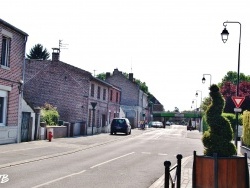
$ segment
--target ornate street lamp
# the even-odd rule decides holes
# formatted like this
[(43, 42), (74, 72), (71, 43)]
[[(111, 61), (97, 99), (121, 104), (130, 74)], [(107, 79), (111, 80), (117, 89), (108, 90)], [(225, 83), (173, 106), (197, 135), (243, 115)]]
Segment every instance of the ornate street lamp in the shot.
[(203, 74), (202, 83), (204, 84), (206, 81), (205, 76), (210, 76), (210, 85), (211, 87), (211, 82), (212, 78), (211, 74)]
[[(195, 111), (197, 111), (197, 101), (198, 100), (194, 99), (193, 98), (192, 103), (193, 105), (195, 100)], [(192, 107), (192, 106), (191, 105), (191, 107)]]
[[(241, 37), (241, 23), (239, 22), (231, 21), (227, 21), (223, 23), (224, 28), (225, 27), (221, 34), (222, 40), (225, 44), (227, 42), (229, 33), (226, 28), (227, 24), (230, 23), (235, 23), (239, 24), (240, 28), (239, 38), (239, 42), (238, 57), (238, 64), (237, 79), (237, 83), (236, 96), (240, 95), (239, 94), (239, 83), (240, 67), (240, 53)], [(236, 112), (236, 122), (235, 139), (235, 145), (237, 148), (238, 132), (238, 112)]]
[(197, 98), (198, 96), (198, 92), (200, 92), (201, 94), (200, 107), (200, 124), (199, 128), (200, 130), (198, 131), (202, 131), (201, 120), (202, 120), (201, 113), (202, 100), (202, 91), (198, 90), (196, 90), (196, 94), (195, 94)]
[[(196, 123), (197, 109), (197, 100), (195, 99), (193, 99), (192, 102), (193, 105), (195, 100), (195, 108), (194, 112), (195, 118), (194, 117), (195, 121), (195, 129), (196, 127)], [(191, 107), (192, 109), (192, 106)]]
[(195, 96), (198, 97), (198, 92), (200, 92), (201, 94), (201, 100), (200, 105), (201, 107), (202, 100), (202, 91), (198, 90), (196, 90), (196, 92)]
[[(225, 44), (228, 39), (229, 32), (227, 31), (226, 27), (227, 26), (223, 24), (225, 27), (221, 34), (222, 40)], [(225, 22), (224, 21), (224, 23), (225, 23)]]

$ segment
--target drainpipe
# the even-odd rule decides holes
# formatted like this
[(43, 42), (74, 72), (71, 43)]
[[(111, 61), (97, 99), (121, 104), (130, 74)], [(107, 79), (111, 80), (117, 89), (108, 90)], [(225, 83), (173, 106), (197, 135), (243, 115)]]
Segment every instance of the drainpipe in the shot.
[[(19, 92), (18, 108), (18, 118), (17, 133), (17, 143), (20, 143), (21, 141), (21, 130), (22, 114), (22, 106), (23, 92), (23, 88), (21, 88), (25, 85), (21, 86), (20, 87), (20, 91), (22, 92)], [(26, 49), (26, 45), (28, 37), (29, 36), (25, 36), (24, 49), (23, 67), (22, 72), (22, 79), (24, 82), (25, 64), (25, 59)]]

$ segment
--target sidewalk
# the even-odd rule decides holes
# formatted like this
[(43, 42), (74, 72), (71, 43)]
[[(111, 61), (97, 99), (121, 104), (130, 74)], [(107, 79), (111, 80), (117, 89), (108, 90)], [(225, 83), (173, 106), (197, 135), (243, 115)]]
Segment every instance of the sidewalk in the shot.
[[(189, 156), (182, 159), (181, 176), (181, 188), (192, 188), (192, 176), (193, 156)], [(165, 180), (164, 176), (166, 175), (164, 173), (156, 182), (149, 187), (150, 188), (164, 188)], [(237, 145), (238, 150), (237, 151), (238, 155), (242, 155), (243, 156), (240, 152), (240, 148), (241, 144), (242, 143), (238, 142), (238, 147)], [(248, 163), (249, 175), (250, 173), (250, 156), (248, 156), (247, 161), (248, 159)], [(171, 177), (174, 177), (175, 175), (175, 170), (174, 172), (169, 174), (171, 174)], [(194, 138), (196, 138), (198, 137), (196, 134)]]
[[(183, 158), (182, 161), (181, 182), (181, 188), (192, 188), (192, 170), (193, 160), (193, 156), (188, 156), (190, 157)], [(164, 188), (165, 178), (164, 179), (165, 174), (163, 174), (156, 182), (149, 187), (150, 188)], [(171, 173), (171, 177), (174, 177), (175, 175), (175, 171)]]

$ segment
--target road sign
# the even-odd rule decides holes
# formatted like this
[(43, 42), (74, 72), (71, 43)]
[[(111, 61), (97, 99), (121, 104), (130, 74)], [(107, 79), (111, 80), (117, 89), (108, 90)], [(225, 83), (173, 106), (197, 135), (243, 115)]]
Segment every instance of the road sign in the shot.
[(240, 107), (243, 102), (245, 98), (246, 97), (233, 96), (231, 97), (236, 107), (236, 108), (240, 108)]
[(234, 112), (241, 112), (243, 110), (240, 108), (234, 108)]

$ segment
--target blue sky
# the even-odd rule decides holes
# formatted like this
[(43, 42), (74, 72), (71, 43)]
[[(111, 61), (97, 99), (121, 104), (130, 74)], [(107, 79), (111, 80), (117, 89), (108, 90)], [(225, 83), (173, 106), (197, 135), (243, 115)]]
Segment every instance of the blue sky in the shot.
[(126, 73), (134, 72), (134, 77), (146, 83), (150, 91), (164, 106), (166, 110), (174, 110), (175, 106), (182, 110), (190, 110), (193, 98), (197, 100), (197, 107), (200, 103), (200, 97), (195, 97), (196, 90), (202, 91), (202, 97), (207, 97), (210, 77), (206, 77), (207, 83), (201, 84), (202, 74), (210, 74), (212, 83), (218, 84), (228, 71), (237, 71), (238, 62), (239, 24), (228, 24), (227, 28), (230, 34), (227, 43), (222, 42), (220, 34), (223, 29), (223, 21), (237, 21), (242, 24), (241, 53), (240, 72), (250, 76), (250, 67), (248, 63), (250, 56), (250, 24), (249, 20), (250, 15), (249, 8), (250, 2), (246, 0), (201, 0), (192, 0), (188, 1), (182, 0), (77, 0), (70, 1), (62, 0), (46, 0), (42, 1), (30, 0), (9, 0), (1, 2), (0, 18), (29, 34), (26, 52), (39, 42), (51, 52), (53, 47), (57, 47), (60, 39), (69, 49), (62, 49), (60, 59), (62, 61), (75, 66), (96, 74), (107, 72), (111, 72), (116, 68)]

